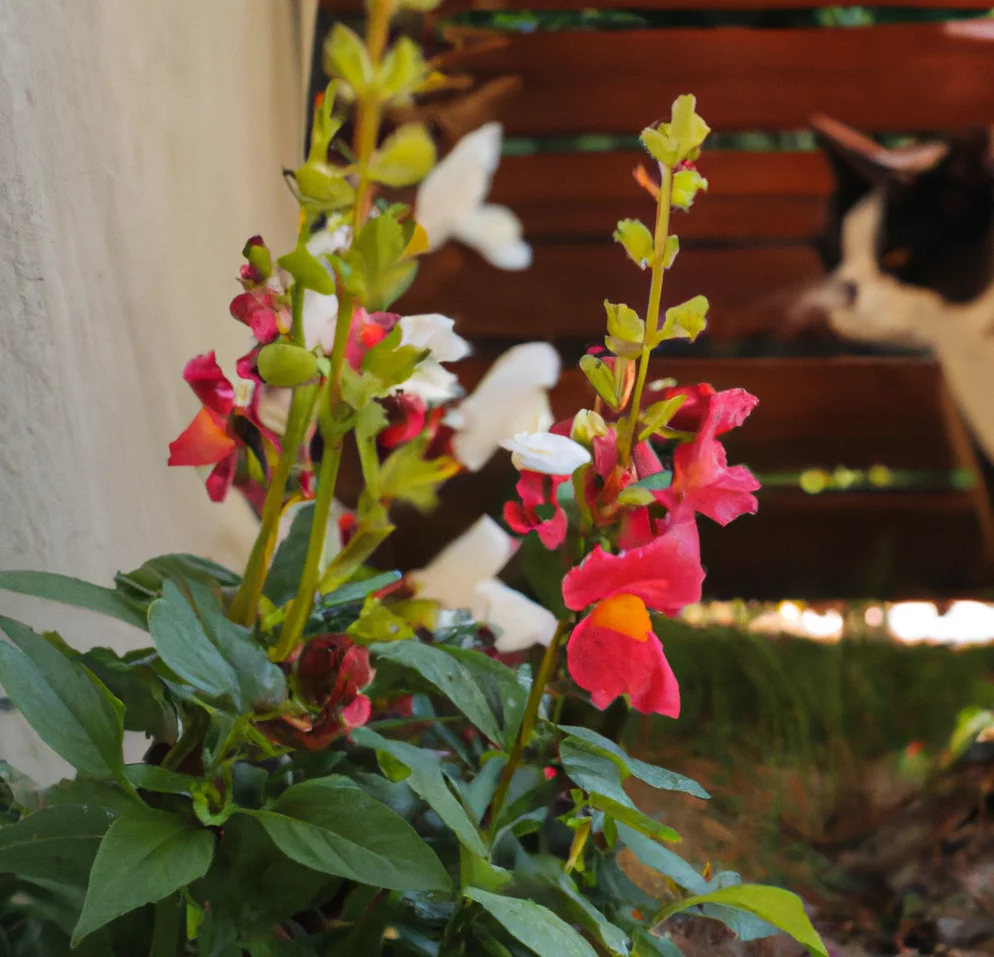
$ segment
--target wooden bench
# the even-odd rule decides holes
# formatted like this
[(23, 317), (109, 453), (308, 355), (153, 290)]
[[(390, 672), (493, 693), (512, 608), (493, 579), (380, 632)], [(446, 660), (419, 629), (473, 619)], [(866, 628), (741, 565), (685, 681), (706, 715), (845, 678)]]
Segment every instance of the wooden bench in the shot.
[[(453, 62), (482, 87), (504, 76), (519, 78), (502, 97), (474, 101), (472, 124), (499, 119), (518, 154), (504, 157), (491, 197), (518, 212), (535, 252), (533, 268), (521, 273), (499, 273), (466, 248), (451, 244), (425, 261), (416, 284), (397, 306), (402, 312), (446, 311), (487, 356), (505, 342), (542, 337), (574, 349), (603, 335), (603, 299), (642, 306), (649, 283), (610, 239), (618, 218), (651, 216), (651, 203), (631, 178), (631, 169), (646, 157), (631, 146), (633, 133), (666, 114), (675, 95), (691, 91), (715, 133), (804, 131), (810, 113), (823, 112), (874, 133), (909, 134), (994, 122), (994, 44), (949, 30), (944, 22), (901, 22), (859, 27), (666, 27), (513, 32), (475, 27), (448, 35), (500, 43), (466, 44)], [(810, 493), (775, 483), (760, 493), (760, 513), (721, 530), (701, 520), (708, 593), (714, 597), (935, 597), (976, 593), (992, 583), (994, 525), (983, 480), (973, 449), (933, 362), (917, 357), (827, 356), (817, 343), (806, 345), (807, 357), (764, 358), (791, 328), (790, 302), (822, 274), (815, 246), (832, 186), (826, 162), (818, 151), (715, 149), (704, 152), (698, 165), (712, 186), (687, 217), (677, 212), (671, 225), (681, 238), (681, 253), (663, 294), (669, 304), (703, 292), (712, 303), (707, 353), (697, 358), (659, 359), (660, 374), (722, 386), (742, 385), (760, 397), (760, 405), (743, 429), (728, 438), (729, 457), (765, 475), (881, 465), (923, 476), (912, 488)], [(813, 0), (600, 0), (598, 8), (663, 13), (682, 10), (794, 11), (819, 5)], [(431, 18), (435, 27), (460, 12), (532, 10), (527, 0), (448, 0)], [(979, 0), (892, 0), (874, 6), (984, 11), (990, 5)], [(554, 400), (563, 414), (584, 404), (581, 379), (568, 373)], [(564, 137), (619, 136), (617, 150), (563, 149)], [(582, 0), (542, 0), (541, 10), (580, 11), (591, 6)], [(322, 0), (335, 16), (356, 15), (356, 0)], [(752, 358), (715, 358), (748, 351)]]

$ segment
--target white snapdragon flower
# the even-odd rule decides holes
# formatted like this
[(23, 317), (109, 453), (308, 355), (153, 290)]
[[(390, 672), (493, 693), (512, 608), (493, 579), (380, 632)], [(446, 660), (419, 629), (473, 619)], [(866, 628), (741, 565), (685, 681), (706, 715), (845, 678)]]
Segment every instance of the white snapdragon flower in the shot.
[(478, 621), (493, 629), (497, 635), (495, 646), (502, 653), (522, 650), (534, 644), (549, 645), (557, 626), (556, 618), (545, 608), (503, 583), (496, 577), (509, 560), (517, 544), (490, 516), (483, 516), (461, 536), (448, 545), (429, 565), (409, 576), (418, 589), (419, 596), (438, 602), (446, 610), (466, 609)]
[(577, 442), (568, 437), (547, 432), (519, 433), (511, 439), (501, 442), (501, 446), (512, 452), (512, 463), (518, 469), (559, 476), (570, 476), (577, 468), (591, 461), (591, 453)]
[(477, 471), (483, 467), (503, 441), (523, 432), (537, 432), (549, 430), (554, 421), (547, 393), (557, 382), (560, 374), (560, 359), (557, 351), (549, 343), (535, 342), (514, 346), (495, 361), (472, 394), (447, 416), (447, 423), (456, 431), (452, 443), (454, 455), (469, 471)]
[(438, 313), (402, 317), (398, 324), (401, 330), (401, 346), (408, 345), (429, 350), (430, 355), (417, 366), (408, 380), (398, 386), (397, 391), (418, 395), (429, 405), (442, 404), (457, 397), (462, 393), (457, 376), (442, 367), (441, 363), (459, 361), (470, 354), (471, 348), (467, 341), (454, 332), (454, 320)]
[(484, 202), (500, 160), (502, 135), (501, 124), (488, 123), (462, 138), (419, 185), (415, 205), (415, 218), (427, 232), (430, 249), (437, 249), (451, 239), (455, 239), (475, 249), (492, 265), (505, 270), (519, 270), (529, 267), (532, 259), (531, 247), (523, 241), (521, 223), (512, 211), (505, 207)]

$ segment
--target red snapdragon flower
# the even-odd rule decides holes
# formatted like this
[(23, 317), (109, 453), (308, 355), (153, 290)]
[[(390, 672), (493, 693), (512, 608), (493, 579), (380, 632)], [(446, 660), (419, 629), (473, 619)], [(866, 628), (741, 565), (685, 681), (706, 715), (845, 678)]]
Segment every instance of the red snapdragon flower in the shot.
[(345, 635), (329, 635), (310, 640), (300, 651), (296, 661), (298, 685), (304, 698), (320, 711), (312, 718), (288, 715), (265, 724), (265, 730), (270, 737), (280, 742), (301, 745), (309, 750), (319, 750), (327, 746), (344, 732), (363, 725), (369, 720), (372, 710), (371, 700), (361, 691), (372, 682), (375, 673), (370, 664), (368, 648), (353, 644)]
[[(267, 457), (262, 443), (268, 443), (278, 450), (277, 438), (262, 426), (257, 417), (255, 394), (243, 404), (236, 403), (234, 387), (218, 366), (214, 351), (191, 359), (184, 370), (184, 378), (204, 405), (185, 431), (169, 445), (170, 454), (168, 464), (172, 466), (214, 466), (206, 482), (208, 493), (212, 501), (223, 501), (235, 479), (241, 448), (250, 448), (264, 469)], [(239, 368), (245, 367), (240, 359)]]
[(257, 341), (261, 344), (267, 344), (275, 340), (280, 334), (289, 332), (292, 324), (291, 315), (283, 294), (269, 286), (263, 285), (248, 289), (234, 298), (230, 305), (230, 311), (232, 316), (250, 328)]
[(707, 516), (723, 526), (743, 514), (756, 512), (758, 505), (754, 494), (761, 485), (744, 465), (728, 467), (726, 451), (716, 436), (741, 424), (759, 401), (743, 389), (731, 389), (716, 393), (708, 398), (707, 412), (693, 441), (679, 446), (674, 453), (674, 476), (670, 487), (657, 493), (656, 498), (670, 510), (672, 522), (688, 521), (698, 512)]
[(399, 392), (380, 400), (387, 414), (389, 425), (377, 436), (378, 444), (384, 449), (389, 450), (414, 439), (424, 430), (428, 421), (427, 405), (422, 397), (411, 393)]
[[(516, 489), (521, 502), (509, 501), (504, 506), (504, 519), (512, 530), (523, 535), (534, 530), (545, 547), (551, 550), (558, 548), (567, 536), (567, 516), (557, 500), (557, 490), (562, 483), (569, 480), (569, 476), (549, 475), (522, 469)], [(553, 510), (550, 518), (542, 518), (537, 510), (541, 507)]]
[(563, 599), (568, 608), (578, 611), (594, 606), (572, 631), (567, 647), (568, 670), (577, 684), (589, 691), (594, 705), (603, 710), (618, 696), (628, 695), (632, 707), (643, 713), (657, 713), (677, 718), (680, 710), (679, 687), (651, 625), (648, 607), (672, 616), (684, 606), (700, 599), (704, 572), (701, 566), (696, 526), (692, 522), (672, 525), (650, 544), (611, 556), (598, 546), (579, 565), (568, 572), (563, 581)]
[(367, 352), (387, 336), (401, 318), (399, 314), (380, 312), (368, 313), (362, 306), (356, 305), (353, 311), (346, 350), (346, 360), (355, 371), (360, 371), (362, 360)]

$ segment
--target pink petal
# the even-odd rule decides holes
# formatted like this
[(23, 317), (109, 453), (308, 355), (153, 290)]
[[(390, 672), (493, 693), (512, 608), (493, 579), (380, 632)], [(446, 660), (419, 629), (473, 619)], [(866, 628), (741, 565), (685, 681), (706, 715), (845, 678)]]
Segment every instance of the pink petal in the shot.
[(664, 655), (662, 645), (651, 631), (645, 641), (640, 641), (606, 628), (593, 625), (589, 617), (582, 620), (574, 629), (567, 645), (567, 657), (569, 672), (578, 685), (590, 692), (593, 704), (602, 710), (618, 697), (628, 695), (633, 708), (645, 714), (656, 713), (676, 718), (680, 711), (680, 699), (678, 683)]
[(579, 611), (591, 604), (616, 594), (632, 594), (642, 599), (648, 607), (672, 615), (686, 605), (700, 600), (704, 572), (700, 562), (699, 540), (694, 522), (670, 524), (665, 532), (649, 544), (614, 555), (607, 553), (598, 545), (580, 564), (569, 571), (563, 580), (563, 599), (568, 608)]
[(208, 477), (206, 484), (207, 491), (210, 499), (215, 502), (220, 502), (225, 499), (234, 479), (238, 463), (238, 456), (233, 453), (217, 464)]
[(595, 470), (602, 480), (606, 481), (618, 465), (617, 432), (612, 427), (605, 436), (594, 436), (592, 441), (593, 449), (593, 461)]
[(169, 445), (170, 454), (168, 464), (172, 466), (200, 466), (217, 464), (236, 451), (237, 443), (226, 433), (224, 420), (209, 408), (203, 407), (185, 431)]
[(544, 480), (544, 476), (540, 473), (528, 470), (522, 470), (515, 488), (520, 498), (525, 510), (533, 513), (536, 507), (547, 502)]
[(635, 466), (639, 480), (663, 471), (662, 465), (655, 451), (647, 440), (637, 444), (632, 451), (632, 460)]
[(354, 644), (345, 653), (340, 668), (340, 673), (346, 676), (351, 683), (359, 690), (371, 682), (376, 673), (370, 664), (370, 658), (368, 649)]
[(560, 546), (566, 538), (568, 527), (568, 523), (566, 515), (562, 508), (557, 505), (555, 515), (550, 519), (536, 526), (536, 531), (541, 542), (548, 550), (554, 550)]
[(182, 377), (188, 383), (203, 405), (222, 416), (229, 414), (233, 406), (233, 387), (220, 368), (216, 360), (215, 351), (197, 356), (188, 361)]
[(520, 535), (525, 535), (534, 528), (534, 524), (531, 518), (527, 513), (524, 507), (518, 502), (510, 501), (504, 504), (503, 518), (512, 531)]
[(368, 721), (371, 715), (371, 701), (366, 695), (358, 694), (354, 700), (344, 707), (339, 712), (341, 720), (345, 727), (350, 728), (360, 727)]

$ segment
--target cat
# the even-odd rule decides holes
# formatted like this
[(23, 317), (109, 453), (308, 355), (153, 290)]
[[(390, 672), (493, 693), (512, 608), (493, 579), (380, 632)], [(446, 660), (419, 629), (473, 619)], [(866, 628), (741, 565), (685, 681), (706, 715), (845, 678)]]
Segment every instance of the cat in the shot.
[(900, 149), (888, 149), (833, 119), (815, 116), (812, 121), (832, 168), (837, 186), (829, 204), (827, 228), (819, 247), (828, 277), (805, 301), (821, 309), (834, 332), (845, 338), (884, 345), (931, 350), (940, 364), (949, 389), (989, 460), (994, 460), (994, 149), (990, 130), (981, 128)]

